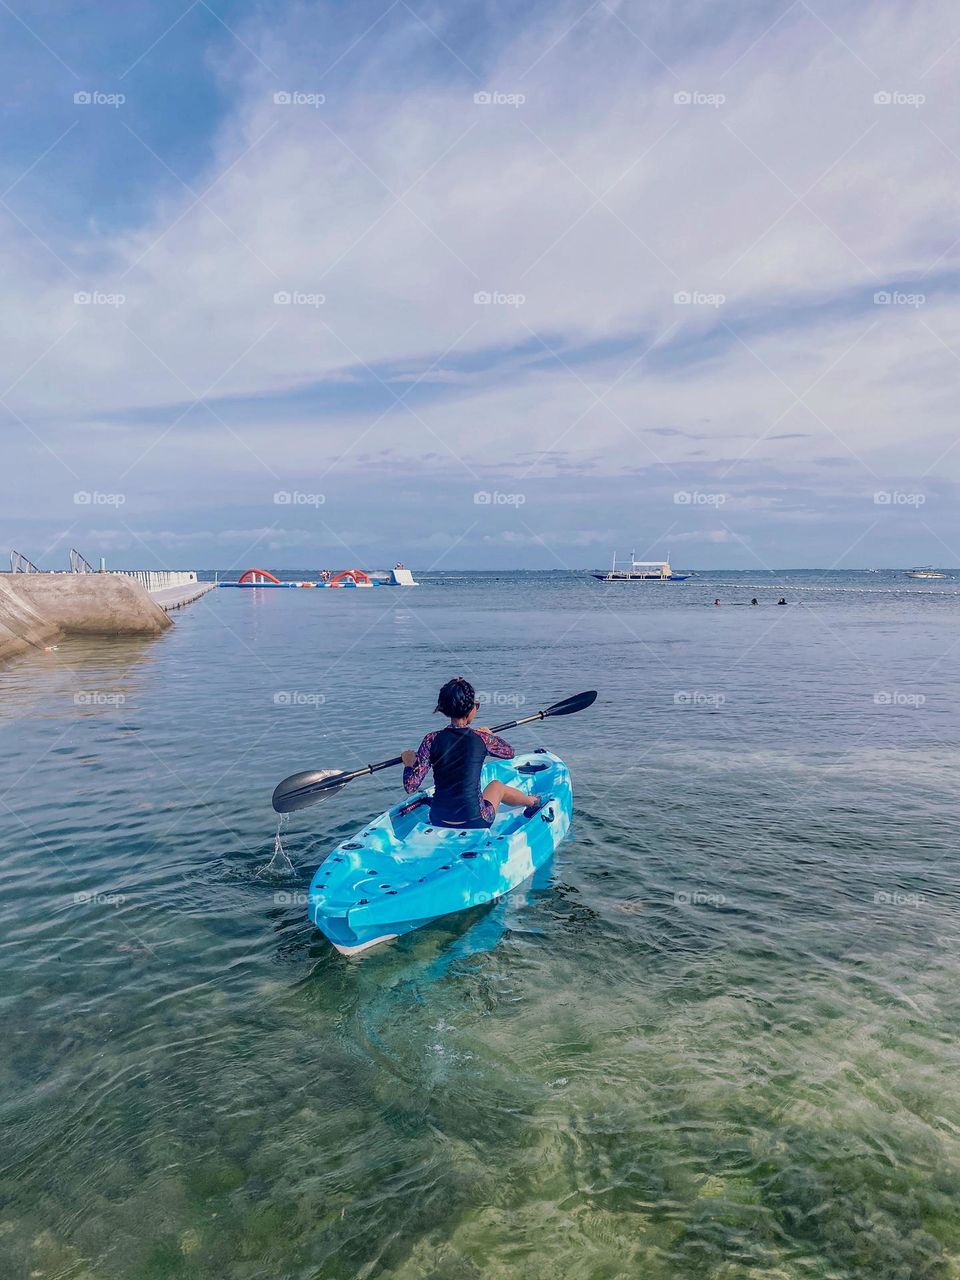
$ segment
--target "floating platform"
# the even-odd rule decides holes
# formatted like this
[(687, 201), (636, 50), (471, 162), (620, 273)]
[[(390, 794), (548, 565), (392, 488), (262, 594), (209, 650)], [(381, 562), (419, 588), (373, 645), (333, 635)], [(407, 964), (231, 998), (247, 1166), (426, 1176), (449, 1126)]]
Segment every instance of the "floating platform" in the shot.
[(406, 587), (420, 585), (414, 580), (410, 570), (399, 564), (388, 574), (376, 575), (355, 569), (344, 570), (328, 578), (316, 580), (283, 581), (268, 571), (256, 568), (245, 571), (237, 582), (220, 582), (218, 587), (225, 588), (260, 589), (347, 588), (359, 589), (389, 586), (401, 586)]

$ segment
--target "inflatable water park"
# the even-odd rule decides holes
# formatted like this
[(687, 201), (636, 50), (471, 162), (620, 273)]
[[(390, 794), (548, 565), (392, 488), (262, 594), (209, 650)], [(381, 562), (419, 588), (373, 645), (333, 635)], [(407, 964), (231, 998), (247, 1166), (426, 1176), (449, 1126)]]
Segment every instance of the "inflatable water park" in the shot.
[(274, 589), (279, 588), (367, 588), (387, 586), (411, 587), (419, 585), (414, 579), (411, 571), (402, 564), (397, 564), (390, 572), (376, 571), (367, 572), (359, 569), (347, 569), (336, 572), (322, 570), (316, 580), (282, 580), (267, 570), (260, 568), (252, 568), (245, 571), (236, 582), (218, 582), (220, 588)]

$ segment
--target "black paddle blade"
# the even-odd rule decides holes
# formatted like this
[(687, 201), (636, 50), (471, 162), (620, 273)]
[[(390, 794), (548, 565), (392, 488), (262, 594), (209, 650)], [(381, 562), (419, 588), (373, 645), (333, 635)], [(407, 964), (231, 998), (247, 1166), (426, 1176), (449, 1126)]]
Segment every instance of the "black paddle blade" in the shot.
[(288, 813), (308, 807), (319, 802), (340, 789), (345, 783), (338, 783), (336, 779), (348, 776), (341, 771), (327, 770), (310, 770), (290, 775), (279, 783), (273, 793), (272, 800), (273, 808), (280, 813)]
[(596, 701), (598, 694), (596, 690), (582, 692), (572, 696), (553, 705), (543, 712), (543, 717), (569, 715), (590, 707)]

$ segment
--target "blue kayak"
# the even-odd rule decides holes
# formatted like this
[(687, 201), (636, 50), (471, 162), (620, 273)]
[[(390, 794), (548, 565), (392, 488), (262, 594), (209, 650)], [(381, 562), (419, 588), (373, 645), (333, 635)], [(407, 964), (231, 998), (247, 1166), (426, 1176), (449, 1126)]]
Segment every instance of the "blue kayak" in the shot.
[(429, 792), (425, 791), (383, 813), (332, 851), (315, 873), (308, 895), (308, 915), (342, 954), (353, 954), (403, 935), (442, 916), (497, 900), (524, 882), (549, 859), (569, 829), (572, 813), (572, 789), (568, 770), (561, 758), (541, 750), (504, 760), (488, 758), (483, 769), (482, 786), (495, 779), (546, 799), (543, 808), (528, 818), (520, 807), (501, 806), (491, 829), (467, 830), (431, 827), (429, 820)]

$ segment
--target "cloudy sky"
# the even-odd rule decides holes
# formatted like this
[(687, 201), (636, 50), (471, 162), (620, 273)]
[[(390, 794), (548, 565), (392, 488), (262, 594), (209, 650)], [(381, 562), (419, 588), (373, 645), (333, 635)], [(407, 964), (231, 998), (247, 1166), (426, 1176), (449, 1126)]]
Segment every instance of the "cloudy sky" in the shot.
[(960, 111), (960, 12), (953, 3), (734, 0), (525, 4), (358, 0), (346, 4), (140, 0), (106, 8), (12, 0), (0, 9), (2, 87), (0, 385), (3, 469), (0, 539), (48, 568), (64, 567), (70, 545), (115, 567), (381, 567), (400, 559), (419, 568), (598, 566), (616, 549), (691, 567), (960, 565), (958, 377), (960, 373)]

